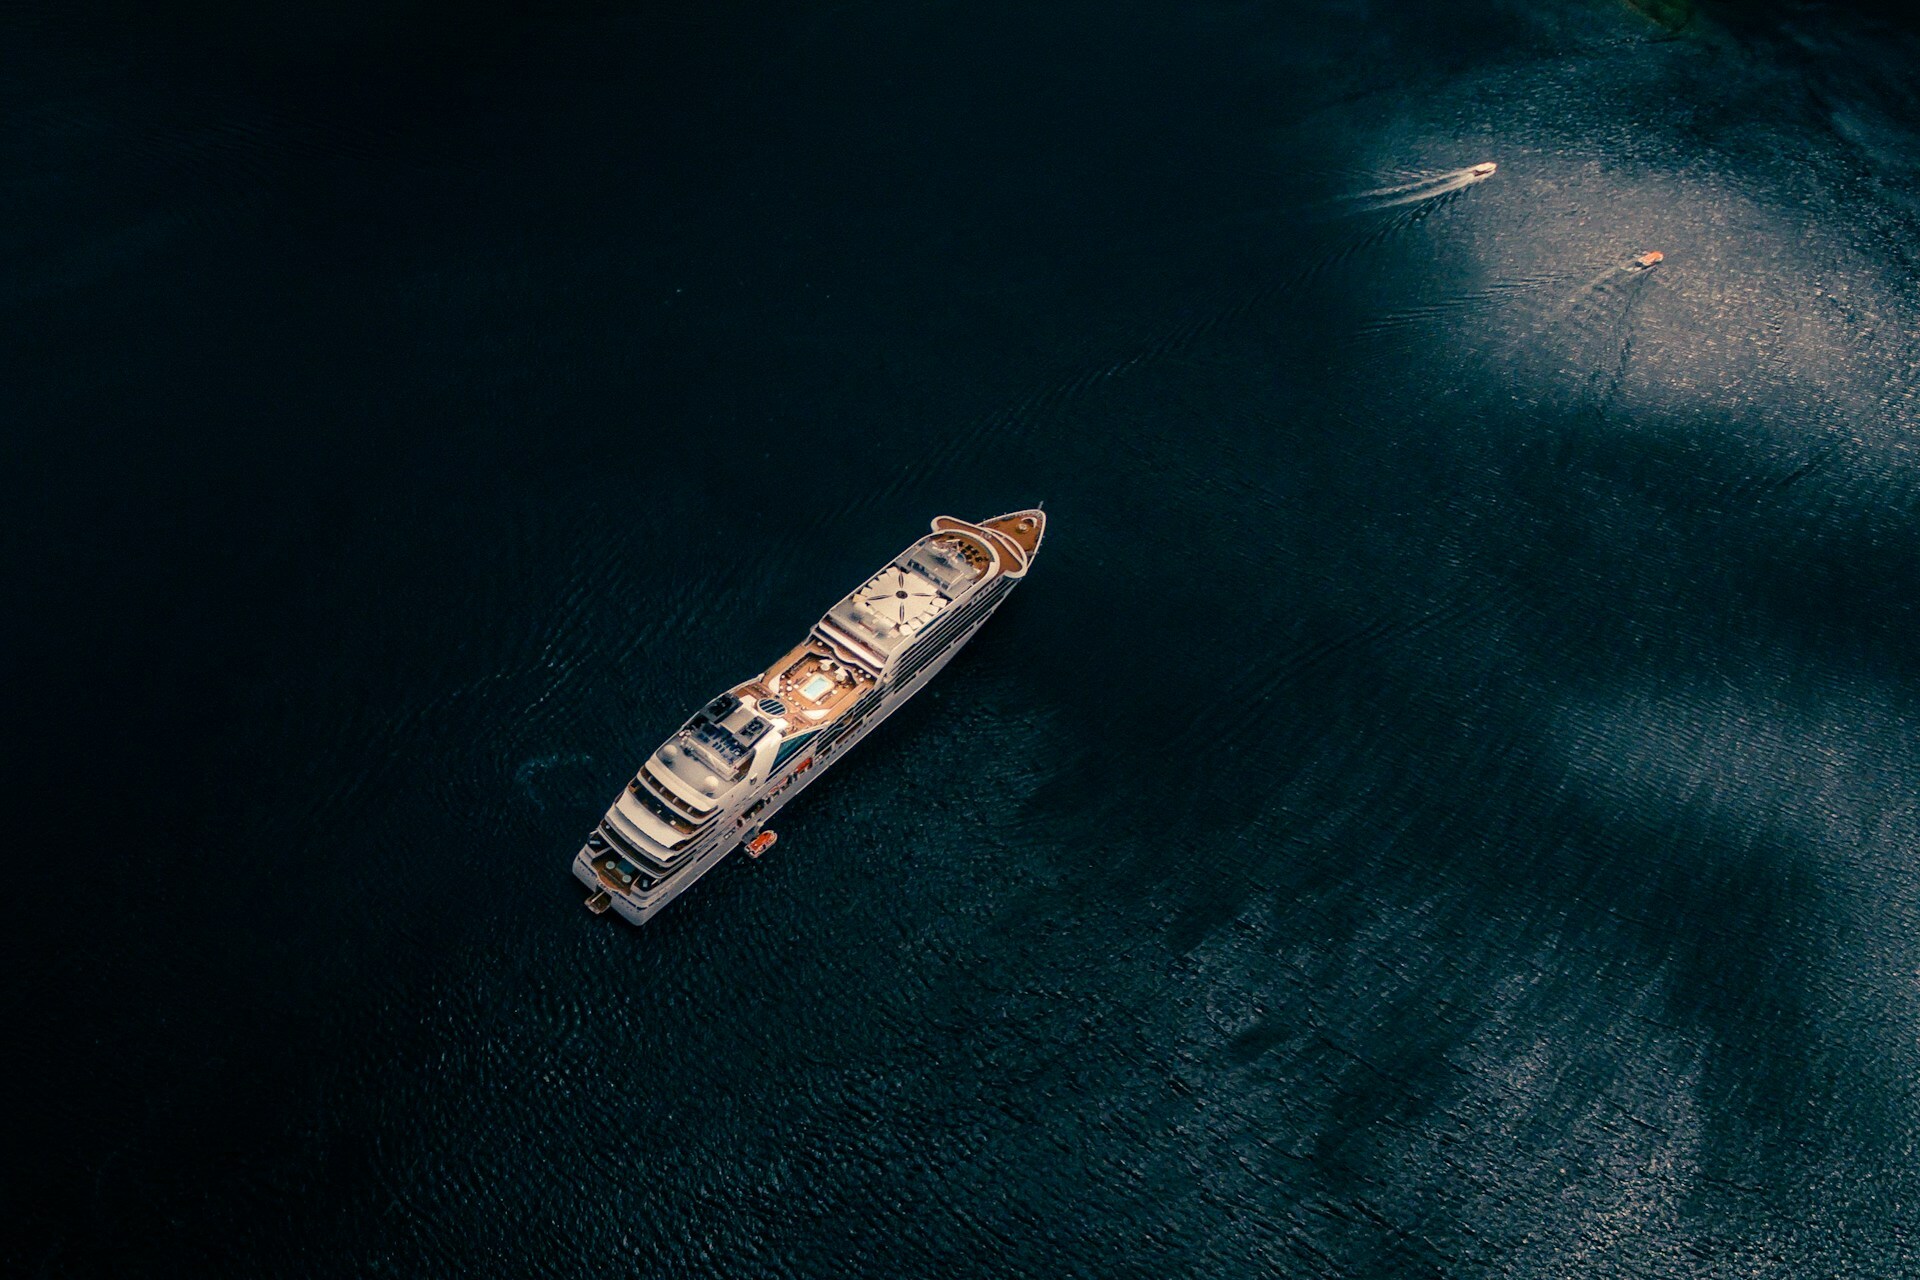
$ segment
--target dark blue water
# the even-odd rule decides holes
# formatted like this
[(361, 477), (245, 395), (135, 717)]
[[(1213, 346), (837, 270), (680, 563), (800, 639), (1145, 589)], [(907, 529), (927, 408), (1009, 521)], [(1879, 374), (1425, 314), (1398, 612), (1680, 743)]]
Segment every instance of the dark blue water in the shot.
[[(5, 1269), (54, 1276), (1863, 1276), (1920, 1275), (1920, 528), (1919, 46), (1912, 28), (1860, 7), (1707, 8), (1675, 33), (1618, 4), (634, 4), (13, 8), (0, 21), (0, 498), (0, 702), (8, 732)], [(567, 860), (636, 761), (711, 692), (756, 672), (937, 512), (978, 517), (1044, 500), (1052, 522), (1035, 574), (948, 673), (787, 813), (772, 857), (728, 862), (644, 931), (587, 916)], [(1498, 175), (1448, 192), (1447, 175), (1486, 159)]]

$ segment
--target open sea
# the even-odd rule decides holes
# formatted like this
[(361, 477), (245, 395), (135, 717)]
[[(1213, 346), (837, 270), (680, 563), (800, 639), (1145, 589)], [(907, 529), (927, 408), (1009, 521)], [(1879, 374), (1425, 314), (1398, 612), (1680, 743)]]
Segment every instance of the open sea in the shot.
[[(0, 1270), (10, 1277), (1513, 1277), (1920, 1277), (1920, 28), (1898, 8), (1816, 3), (996, 0), (20, 3), (0, 10), (0, 716), (7, 737)], [(975, 518), (1045, 502), (1049, 535), (1031, 577), (949, 670), (781, 816), (777, 851), (727, 861), (644, 930), (586, 913), (570, 857), (644, 754), (711, 695), (758, 672), (940, 512)]]

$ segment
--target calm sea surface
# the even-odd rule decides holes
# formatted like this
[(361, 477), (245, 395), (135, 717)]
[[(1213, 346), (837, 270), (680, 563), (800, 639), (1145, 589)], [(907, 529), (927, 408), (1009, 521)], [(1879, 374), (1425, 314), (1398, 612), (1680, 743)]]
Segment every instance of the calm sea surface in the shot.
[[(1874, 1277), (1920, 1275), (1920, 39), (1858, 8), (1739, 5), (1669, 32), (1621, 3), (619, 3), (263, 7), (209, 0), (191, 6), (15, 6), (0, 18), (0, 696), (7, 755), (4, 1270), (22, 1276)], [(1052, 524), (1034, 575), (941, 680), (782, 816), (774, 855), (726, 863), (644, 931), (586, 914), (568, 859), (635, 763), (702, 700), (765, 664), (938, 512), (979, 517), (1044, 501)]]

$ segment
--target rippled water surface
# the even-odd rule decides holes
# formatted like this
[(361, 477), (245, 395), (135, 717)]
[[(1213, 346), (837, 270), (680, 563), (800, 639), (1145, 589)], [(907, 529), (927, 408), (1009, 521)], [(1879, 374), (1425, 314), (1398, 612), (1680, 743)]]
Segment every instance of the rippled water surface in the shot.
[[(296, 17), (210, 0), (168, 13), (29, 5), (0, 19), (0, 320), (6, 336), (4, 706), (9, 738), (7, 1272), (32, 1276), (1864, 1276), (1920, 1275), (1920, 650), (1919, 373), (1920, 47), (1911, 28), (1856, 7), (1706, 6), (1676, 33), (1617, 3), (798, 4), (307, 7)], [(644, 931), (586, 914), (567, 860), (638, 758), (711, 693), (758, 670), (937, 512), (977, 517), (1044, 501), (1052, 523), (1036, 572), (949, 672), (783, 816), (772, 856), (729, 861)]]

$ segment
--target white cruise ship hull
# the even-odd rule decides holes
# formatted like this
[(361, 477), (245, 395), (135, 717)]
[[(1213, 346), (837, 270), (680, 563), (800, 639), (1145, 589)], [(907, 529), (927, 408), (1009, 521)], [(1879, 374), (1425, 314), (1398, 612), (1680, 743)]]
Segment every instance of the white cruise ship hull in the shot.
[[(1044, 515), (1038, 511), (1014, 512), (976, 526), (942, 516), (924, 537), (821, 620), (808, 640), (765, 675), (724, 695), (659, 750), (642, 768), (573, 859), (573, 875), (594, 894), (588, 905), (640, 925), (652, 919), (720, 862), (764, 829), (785, 806), (938, 674), (994, 614), (1028, 570), (1044, 529)], [(737, 780), (715, 777), (728, 764), (739, 773)]]

